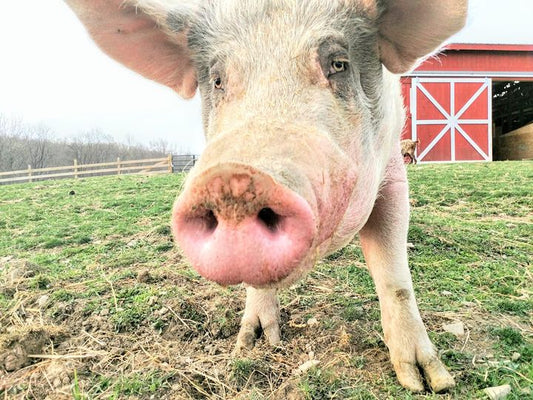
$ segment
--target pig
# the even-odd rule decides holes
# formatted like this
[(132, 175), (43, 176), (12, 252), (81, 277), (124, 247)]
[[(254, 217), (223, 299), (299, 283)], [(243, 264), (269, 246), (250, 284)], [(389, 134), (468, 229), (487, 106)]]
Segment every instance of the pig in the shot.
[(362, 249), (379, 298), (384, 337), (397, 378), (404, 387), (418, 393), (424, 390), (422, 374), (435, 393), (454, 387), (454, 380), (440, 361), (423, 324), (414, 295), (406, 248), (409, 215), (408, 184), (401, 154), (399, 136), (405, 120), (398, 75), (410, 70), (421, 58), (431, 53), (464, 25), (468, 0), (307, 0), (66, 0), (99, 47), (114, 59), (147, 78), (172, 88), (183, 98), (192, 98), (198, 89), (202, 100), (206, 147), (174, 205), (171, 224), (174, 237), (193, 267), (204, 277), (222, 285), (245, 284), (246, 302), (236, 349), (252, 348), (259, 328), (273, 346), (280, 343), (280, 319), (277, 291), (305, 276), (317, 260), (347, 245), (358, 232)]
[(410, 139), (405, 139), (400, 142), (401, 149), (401, 153), (404, 158), (404, 160), (406, 164), (410, 164), (412, 163), (417, 164), (417, 160), (415, 154), (416, 148), (420, 141), (418, 140), (414, 141)]

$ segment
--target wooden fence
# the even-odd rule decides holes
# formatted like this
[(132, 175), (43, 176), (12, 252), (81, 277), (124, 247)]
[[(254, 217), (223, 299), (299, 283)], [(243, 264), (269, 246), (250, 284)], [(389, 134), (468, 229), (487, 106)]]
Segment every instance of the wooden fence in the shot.
[[(79, 178), (93, 176), (111, 175), (132, 174), (136, 173), (143, 174), (156, 174), (188, 171), (194, 164), (196, 160), (196, 156), (174, 156), (170, 155), (164, 158), (159, 158), (139, 160), (131, 160), (123, 161), (119, 158), (113, 162), (90, 164), (78, 164), (75, 159), (73, 165), (58, 167), (34, 169), (30, 166), (24, 170), (4, 172), (0, 172), (0, 185), (22, 182), (32, 182), (42, 180), (66, 178)], [(175, 160), (180, 161), (179, 165), (174, 165)]]

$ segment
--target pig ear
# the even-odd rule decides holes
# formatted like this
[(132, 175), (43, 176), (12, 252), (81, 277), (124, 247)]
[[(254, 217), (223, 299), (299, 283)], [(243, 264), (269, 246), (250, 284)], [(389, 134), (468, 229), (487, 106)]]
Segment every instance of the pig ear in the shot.
[(84, 25), (93, 39), (102, 50), (114, 59), (145, 77), (172, 88), (185, 98), (194, 96), (197, 86), (196, 71), (192, 64), (187, 43), (188, 15), (186, 11), (176, 8), (176, 1), (173, 2), (173, 8), (169, 7), (170, 1), (162, 0), (65, 0)]
[(404, 73), (410, 70), (420, 58), (429, 54), (436, 49), (447, 39), (463, 27), (466, 19), (467, 0), (383, 0), (384, 9), (379, 22), (379, 44), (381, 60), (388, 70), (394, 73)]

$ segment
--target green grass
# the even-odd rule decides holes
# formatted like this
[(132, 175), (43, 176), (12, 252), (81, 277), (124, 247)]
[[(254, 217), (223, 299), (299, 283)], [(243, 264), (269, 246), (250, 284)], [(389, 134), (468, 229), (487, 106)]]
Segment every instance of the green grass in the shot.
[[(357, 240), (320, 262), (308, 277), (281, 293), (283, 347), (272, 351), (262, 338), (252, 352), (236, 360), (231, 355), (244, 305), (243, 288), (221, 288), (202, 279), (189, 266), (173, 245), (170, 228), (171, 206), (184, 181), (181, 175), (108, 177), (0, 186), (0, 340), (35, 325), (64, 329), (61, 335), (56, 334), (39, 352), (81, 355), (85, 357), (53, 361), (71, 378), (68, 392), (78, 399), (131, 398), (233, 398), (258, 399), (286, 398), (319, 399), (429, 399), (484, 398), (482, 388), (509, 383), (513, 389), (508, 399), (523, 399), (533, 394), (532, 294), (533, 162), (497, 162), (493, 163), (408, 166), (411, 196), (410, 263), (418, 303), (431, 337), (459, 385), (448, 394), (411, 395), (397, 384), (382, 338), (378, 300)], [(33, 364), (20, 371), (0, 371), (0, 398), (29, 398), (44, 398), (54, 391), (41, 372), (48, 364), (41, 360), (32, 360)], [(442, 324), (458, 319), (464, 323), (468, 333), (462, 338), (443, 331)], [(321, 363), (302, 374), (293, 372), (312, 356)], [(306, 323), (312, 318), (319, 322), (313, 328)]]

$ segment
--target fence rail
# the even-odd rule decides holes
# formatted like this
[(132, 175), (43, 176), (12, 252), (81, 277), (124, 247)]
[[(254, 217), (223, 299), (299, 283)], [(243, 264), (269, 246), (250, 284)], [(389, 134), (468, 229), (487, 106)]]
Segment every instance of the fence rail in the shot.
[(113, 162), (86, 164), (78, 164), (77, 160), (74, 160), (73, 165), (57, 167), (34, 169), (29, 165), (27, 169), (7, 172), (0, 172), (0, 185), (6, 184), (63, 178), (76, 178), (94, 176), (110, 175), (133, 174), (137, 173), (142, 174), (157, 174), (187, 171), (193, 166), (196, 161), (197, 157), (193, 155), (168, 155), (167, 157), (138, 160), (128, 160), (124, 161), (119, 158)]
[(173, 155), (172, 160), (173, 172), (188, 172), (195, 164), (198, 158), (198, 155)]

